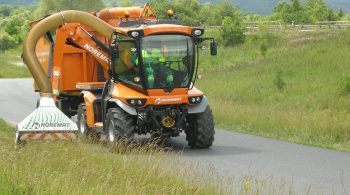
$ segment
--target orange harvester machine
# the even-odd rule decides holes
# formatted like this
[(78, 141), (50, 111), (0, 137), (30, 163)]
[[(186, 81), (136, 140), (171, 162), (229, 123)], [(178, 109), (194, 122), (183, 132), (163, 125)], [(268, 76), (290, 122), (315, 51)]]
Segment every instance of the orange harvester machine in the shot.
[[(31, 140), (74, 139), (86, 129), (103, 128), (105, 125), (107, 109), (103, 107), (111, 105), (106, 99), (113, 100), (115, 106), (123, 108), (125, 112), (136, 116), (135, 120), (138, 125), (141, 111), (148, 114), (147, 105), (155, 105), (159, 106), (172, 105), (159, 118), (160, 123), (153, 127), (164, 130), (176, 129), (176, 133), (183, 130), (181, 121), (185, 121), (186, 115), (205, 112), (208, 106), (205, 96), (193, 86), (193, 79), (196, 72), (195, 44), (209, 39), (213, 41), (210, 45), (212, 55), (216, 55), (216, 42), (211, 38), (200, 38), (204, 30), (180, 25), (172, 18), (173, 12), (168, 10), (169, 22), (160, 22), (149, 4), (142, 7), (107, 8), (98, 12), (90, 13), (72, 10), (63, 11), (31, 23), (31, 29), (25, 41), (23, 51), (23, 58), (35, 80), (34, 88), (41, 96), (36, 110), (18, 124), (16, 134), (16, 142)], [(114, 78), (114, 74), (136, 70), (141, 74), (150, 74), (148, 69), (143, 69), (134, 65), (142, 63), (141, 58), (145, 55), (141, 51), (141, 38), (157, 34), (164, 42), (168, 41), (167, 46), (160, 49), (161, 54), (166, 55), (172, 52), (184, 57), (180, 60), (159, 61), (169, 68), (172, 66), (171, 72), (167, 71), (166, 81), (174, 86), (156, 87), (152, 85), (160, 79), (156, 78), (152, 81), (144, 76), (136, 77), (126, 83), (123, 77)], [(149, 46), (153, 47), (160, 40), (149, 38)], [(136, 46), (126, 46), (125, 51), (119, 48), (122, 42), (125, 46), (131, 43)], [(188, 105), (180, 111), (175, 110), (176, 105)], [(69, 118), (78, 114), (78, 120), (77, 124)], [(138, 56), (134, 60), (132, 54), (139, 49)], [(157, 117), (151, 116), (147, 121), (152, 120), (156, 123)], [(79, 108), (85, 113), (79, 119)], [(106, 102), (106, 104), (96, 104), (97, 100)], [(152, 51), (150, 55), (155, 55), (159, 53)], [(183, 71), (180, 65), (185, 67), (187, 72)], [(118, 66), (113, 65), (117, 60)], [(82, 109), (81, 102), (85, 103)], [(155, 70), (157, 65), (152, 65)], [(84, 119), (84, 124), (79, 123)], [(175, 35), (168, 38), (167, 35)], [(120, 79), (119, 83), (114, 81)]]

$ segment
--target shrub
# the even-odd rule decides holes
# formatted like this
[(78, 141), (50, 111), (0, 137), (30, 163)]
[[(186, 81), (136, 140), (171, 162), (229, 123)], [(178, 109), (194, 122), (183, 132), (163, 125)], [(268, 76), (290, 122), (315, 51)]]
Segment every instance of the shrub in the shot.
[(246, 42), (245, 41), (245, 36), (244, 31), (245, 33), (245, 27), (242, 20), (241, 16), (237, 15), (233, 18), (228, 16), (224, 17), (223, 21), (222, 22), (222, 27), (220, 30), (220, 32), (221, 38), (225, 46), (232, 46)]
[(0, 34), (0, 51), (3, 51), (9, 49), (17, 45), (15, 38), (14, 38), (6, 33), (2, 33), (4, 34)]

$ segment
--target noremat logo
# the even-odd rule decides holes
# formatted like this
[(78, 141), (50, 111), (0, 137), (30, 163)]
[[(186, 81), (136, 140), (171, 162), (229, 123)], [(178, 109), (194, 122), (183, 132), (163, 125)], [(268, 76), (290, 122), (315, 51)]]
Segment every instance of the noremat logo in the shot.
[(177, 102), (182, 100), (182, 98), (180, 97), (176, 97), (178, 98), (158, 98), (155, 100), (155, 104), (168, 103), (173, 102)]
[(61, 127), (65, 128), (69, 127), (69, 123), (49, 123), (51, 122), (43, 123), (37, 123), (37, 122), (33, 124), (32, 128), (38, 130), (36, 129), (45, 128), (63, 128)]
[(88, 44), (85, 44), (84, 47), (86, 49), (94, 55), (96, 56), (107, 63), (109, 63), (109, 58), (103, 54), (93, 47)]

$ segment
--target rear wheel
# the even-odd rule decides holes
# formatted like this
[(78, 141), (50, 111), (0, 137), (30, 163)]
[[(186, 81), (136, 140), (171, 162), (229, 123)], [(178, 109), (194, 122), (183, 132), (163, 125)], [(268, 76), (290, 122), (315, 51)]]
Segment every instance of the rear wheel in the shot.
[(187, 119), (189, 124), (189, 126), (186, 131), (186, 138), (190, 147), (194, 148), (208, 148), (213, 145), (212, 144), (214, 140), (214, 135), (215, 133), (213, 117), (212, 112), (209, 106), (207, 106), (206, 110), (202, 113), (194, 114), (190, 114)]
[(87, 138), (89, 133), (90, 133), (90, 130), (87, 125), (86, 118), (86, 109), (85, 104), (81, 103), (80, 105), (79, 103), (77, 114), (78, 112), (77, 120), (77, 124), (79, 132), (79, 138), (81, 139), (85, 139)]
[(123, 139), (127, 141), (132, 139), (134, 134), (134, 127), (135, 129), (133, 122), (134, 121), (131, 115), (130, 115), (120, 108), (113, 108), (109, 109), (106, 116), (107, 134), (107, 142), (111, 145), (112, 145), (118, 141), (118, 140)]

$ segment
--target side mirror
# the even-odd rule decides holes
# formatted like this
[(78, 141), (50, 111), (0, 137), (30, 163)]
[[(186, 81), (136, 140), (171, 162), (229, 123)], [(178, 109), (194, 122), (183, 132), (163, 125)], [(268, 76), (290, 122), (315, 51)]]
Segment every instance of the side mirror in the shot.
[(210, 41), (210, 52), (212, 56), (216, 56), (217, 54), (217, 43), (214, 39), (211, 43)]

